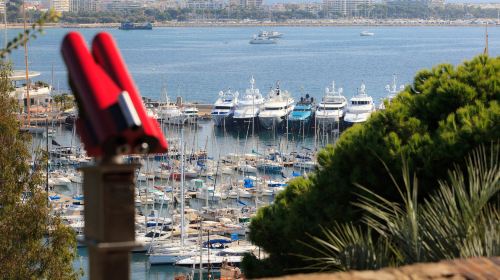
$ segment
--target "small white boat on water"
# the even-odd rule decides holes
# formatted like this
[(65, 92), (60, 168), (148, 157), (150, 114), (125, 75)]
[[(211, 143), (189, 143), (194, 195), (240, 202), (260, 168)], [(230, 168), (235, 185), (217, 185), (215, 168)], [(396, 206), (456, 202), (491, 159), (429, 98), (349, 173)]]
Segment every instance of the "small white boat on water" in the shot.
[(265, 31), (263, 30), (259, 32), (258, 36), (261, 37), (267, 37), (273, 39), (277, 38), (281, 38), (283, 35), (284, 34), (276, 31)]
[(360, 36), (374, 36), (374, 33), (372, 32), (366, 31), (362, 31), (360, 34)]
[(347, 100), (345, 96), (342, 95), (344, 89), (340, 88), (337, 91), (335, 88), (335, 82), (332, 82), (332, 86), (331, 89), (327, 88), (325, 90), (325, 94), (320, 102), (317, 106), (315, 114), (316, 122), (318, 125), (323, 126), (332, 125), (341, 121), (345, 114), (345, 108), (347, 104)]
[(268, 97), (265, 102), (265, 106), (259, 115), (259, 121), (262, 127), (266, 129), (277, 128), (287, 117), (291, 113), (294, 108), (294, 100), (288, 91), (279, 89), (279, 83), (276, 88), (270, 91)]
[(251, 44), (276, 44), (277, 42), (277, 40), (272, 38), (270, 38), (266, 36), (260, 36), (254, 35), (252, 39), (248, 42)]
[(225, 126), (230, 124), (232, 120), (234, 113), (236, 105), (238, 102), (238, 98), (239, 92), (231, 92), (231, 90), (224, 91), (226, 92), (220, 91), (219, 93), (219, 97), (213, 106), (211, 113), (211, 117), (213, 121), (215, 126)]
[(366, 94), (366, 88), (363, 82), (359, 90), (357, 95), (351, 98), (344, 118), (344, 122), (348, 125), (351, 125), (355, 123), (361, 123), (366, 121), (369, 117), (376, 109), (372, 97)]

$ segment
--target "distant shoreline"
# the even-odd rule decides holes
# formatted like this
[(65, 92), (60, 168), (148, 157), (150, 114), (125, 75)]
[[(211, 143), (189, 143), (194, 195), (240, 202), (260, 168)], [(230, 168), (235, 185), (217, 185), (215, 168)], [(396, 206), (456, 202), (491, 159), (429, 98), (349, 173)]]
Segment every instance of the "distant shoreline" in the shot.
[[(358, 21), (340, 20), (318, 20), (314, 21), (299, 21), (277, 22), (258, 22), (254, 21), (230, 22), (221, 21), (213, 22), (208, 21), (202, 22), (157, 22), (152, 25), (155, 27), (240, 27), (330, 27), (382, 27), (387, 26), (396, 27), (437, 26), (441, 27), (468, 26), (473, 27), (484, 26), (484, 20), (476, 22), (454, 21), (439, 21), (407, 20), (367, 21), (369, 20)], [(80, 24), (59, 23), (57, 24), (48, 24), (43, 28), (73, 28), (77, 29), (84, 28), (118, 28), (121, 23), (102, 23)], [(7, 29), (22, 29), (24, 24), (9, 24)], [(500, 23), (491, 24), (492, 20), (490, 18), (488, 27), (500, 27)]]

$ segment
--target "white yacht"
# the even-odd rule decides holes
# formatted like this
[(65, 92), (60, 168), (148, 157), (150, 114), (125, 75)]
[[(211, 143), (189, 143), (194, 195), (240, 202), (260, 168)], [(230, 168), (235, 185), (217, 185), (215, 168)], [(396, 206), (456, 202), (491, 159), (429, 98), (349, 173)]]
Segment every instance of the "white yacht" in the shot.
[(233, 121), (240, 123), (250, 123), (255, 121), (264, 103), (264, 99), (258, 88), (255, 88), (255, 81), (253, 77), (250, 80), (251, 88), (246, 89), (245, 93), (242, 97), (237, 100), (236, 106), (233, 117)]
[(167, 124), (182, 125), (186, 122), (186, 118), (181, 111), (175, 104), (170, 102), (168, 96), (167, 91), (165, 85), (162, 90), (162, 92), (165, 97), (166, 101), (157, 108), (156, 113), (158, 120), (162, 123)]
[(362, 31), (360, 34), (360, 36), (374, 36), (374, 33), (372, 32), (366, 31)]
[(239, 93), (234, 91), (234, 93), (229, 90), (225, 92), (221, 91), (219, 93), (219, 97), (216, 101), (213, 107), (211, 112), (211, 116), (215, 126), (222, 126), (229, 125), (233, 116), (236, 105), (238, 101), (238, 97)]
[(260, 37), (267, 37), (272, 39), (277, 38), (281, 38), (283, 35), (284, 34), (276, 31), (266, 31), (262, 30), (258, 35)]
[(194, 106), (186, 106), (181, 109), (181, 113), (188, 123), (196, 123), (198, 119), (198, 109)]
[(254, 35), (252, 39), (248, 42), (251, 44), (276, 44), (277, 42), (277, 40), (266, 36), (260, 36)]
[(325, 94), (320, 102), (317, 106), (315, 114), (316, 119), (316, 123), (321, 126), (334, 125), (332, 124), (338, 123), (342, 120), (345, 114), (345, 108), (347, 104), (347, 100), (345, 96), (342, 95), (344, 89), (340, 88), (337, 91), (335, 88), (335, 83), (333, 80), (331, 90), (327, 87), (325, 90)]
[(280, 89), (278, 84), (276, 88), (271, 90), (268, 97), (265, 101), (264, 107), (259, 114), (259, 121), (262, 127), (266, 129), (270, 129), (274, 127), (278, 127), (281, 123), (291, 113), (294, 108), (294, 99), (290, 95), (288, 91), (284, 91)]
[(393, 75), (393, 81), (392, 85), (386, 85), (385, 90), (386, 88), (387, 94), (386, 98), (384, 98), (378, 108), (380, 110), (385, 110), (386, 107), (385, 106), (384, 101), (386, 100), (388, 104), (390, 104), (393, 98), (394, 99), (398, 93), (404, 90), (404, 85), (400, 85), (399, 89), (397, 88), (396, 75)]
[(369, 117), (375, 110), (375, 106), (372, 97), (366, 94), (366, 88), (363, 82), (358, 90), (358, 94), (350, 99), (345, 116), (344, 117), (344, 122), (349, 125), (352, 124), (365, 122)]

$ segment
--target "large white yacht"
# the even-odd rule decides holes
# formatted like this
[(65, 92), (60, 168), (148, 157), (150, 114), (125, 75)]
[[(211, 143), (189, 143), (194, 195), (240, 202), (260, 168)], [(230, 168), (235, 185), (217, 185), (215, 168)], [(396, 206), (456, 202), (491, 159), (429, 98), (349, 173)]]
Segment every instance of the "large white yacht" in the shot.
[(255, 81), (253, 77), (250, 80), (251, 87), (245, 91), (245, 94), (237, 100), (236, 106), (233, 117), (233, 120), (238, 123), (251, 123), (257, 121), (256, 119), (264, 103), (264, 99), (258, 88), (255, 88)]
[(372, 97), (366, 94), (366, 88), (363, 82), (358, 90), (358, 94), (350, 99), (345, 116), (344, 117), (344, 122), (348, 125), (365, 122), (369, 117), (375, 110), (375, 106)]
[(386, 88), (387, 94), (387, 95), (382, 101), (378, 108), (380, 110), (385, 110), (385, 102), (386, 100), (389, 105), (391, 103), (392, 99), (394, 99), (399, 92), (403, 91), (405, 86), (404, 85), (400, 85), (399, 89), (397, 88), (396, 75), (393, 75), (393, 81), (392, 85), (386, 85), (385, 90)]
[(238, 101), (238, 97), (239, 93), (237, 92), (232, 93), (230, 89), (225, 92), (221, 91), (219, 93), (219, 97), (213, 106), (211, 113), (211, 117), (213, 121), (215, 126), (222, 126), (229, 125), (233, 116), (236, 105)]
[(166, 101), (158, 107), (157, 112), (157, 117), (162, 123), (166, 124), (181, 125), (185, 124), (187, 118), (183, 115), (181, 111), (175, 104), (170, 102), (168, 96), (167, 91), (165, 85), (162, 89), (162, 95), (164, 95)]
[(291, 113), (294, 108), (294, 100), (288, 91), (284, 91), (280, 89), (278, 84), (276, 88), (271, 90), (268, 97), (265, 101), (264, 107), (259, 115), (259, 121), (262, 127), (266, 129), (270, 129), (274, 127), (278, 127), (281, 123)]
[(320, 102), (317, 106), (315, 114), (316, 119), (316, 123), (321, 126), (334, 125), (332, 124), (338, 123), (342, 120), (345, 114), (345, 108), (347, 104), (347, 100), (345, 96), (342, 95), (344, 89), (340, 88), (337, 91), (335, 88), (335, 83), (333, 80), (331, 89), (325, 87), (325, 94)]

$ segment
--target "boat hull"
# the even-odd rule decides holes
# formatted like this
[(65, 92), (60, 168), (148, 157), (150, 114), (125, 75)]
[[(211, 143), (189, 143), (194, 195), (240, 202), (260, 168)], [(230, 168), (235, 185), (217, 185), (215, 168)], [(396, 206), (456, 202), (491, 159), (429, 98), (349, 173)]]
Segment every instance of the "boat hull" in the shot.
[(259, 122), (261, 126), (265, 129), (270, 129), (279, 127), (280, 125), (283, 121), (283, 117), (279, 116), (259, 116)]
[(232, 116), (228, 114), (222, 115), (218, 115), (212, 114), (212, 120), (215, 126), (221, 127), (230, 125), (232, 122)]
[(368, 112), (364, 113), (356, 113), (358, 114), (352, 113), (347, 113), (344, 118), (344, 123), (347, 125), (358, 123), (362, 123), (367, 121), (367, 120), (370, 116), (372, 112)]

